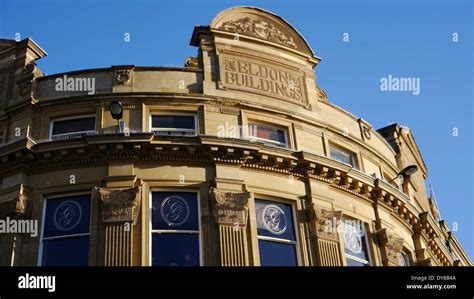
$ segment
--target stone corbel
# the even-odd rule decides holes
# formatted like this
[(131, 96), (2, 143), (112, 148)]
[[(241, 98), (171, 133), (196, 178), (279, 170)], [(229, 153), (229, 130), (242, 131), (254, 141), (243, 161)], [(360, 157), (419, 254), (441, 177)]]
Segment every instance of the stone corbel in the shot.
[(248, 216), (248, 205), (251, 194), (250, 192), (235, 193), (231, 192), (224, 192), (220, 191), (215, 188), (210, 188), (210, 194), (212, 201), (213, 211), (214, 217), (218, 225), (246, 227)]
[(338, 211), (328, 210), (321, 208), (317, 207), (314, 203), (311, 203), (307, 211), (309, 226), (310, 236), (315, 237), (322, 238), (334, 241), (339, 241), (338, 229), (337, 228), (340, 223), (342, 215), (342, 211)]
[(121, 222), (132, 222), (135, 224), (137, 220), (141, 204), (141, 186), (136, 186), (138, 187), (120, 190), (113, 190), (106, 188), (94, 188), (93, 193), (93, 197), (99, 198), (102, 208), (102, 220), (104, 223)]
[(385, 228), (378, 231), (377, 235), (380, 242), (382, 254), (383, 254), (382, 259), (384, 266), (400, 266), (400, 259), (399, 261), (400, 254), (403, 248), (404, 240), (395, 234), (388, 232)]

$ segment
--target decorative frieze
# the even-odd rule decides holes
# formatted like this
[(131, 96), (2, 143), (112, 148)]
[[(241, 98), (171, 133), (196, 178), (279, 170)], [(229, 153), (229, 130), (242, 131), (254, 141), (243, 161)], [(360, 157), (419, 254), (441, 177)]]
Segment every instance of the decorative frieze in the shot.
[(115, 81), (115, 85), (118, 85), (129, 86), (133, 85), (133, 69), (123, 69), (121, 70), (115, 70), (114, 75)]
[(141, 187), (138, 186), (133, 188), (120, 190), (112, 190), (105, 188), (94, 188), (93, 192), (93, 196), (98, 198), (102, 204), (102, 219), (104, 223), (119, 222), (136, 222), (138, 217), (141, 203)]

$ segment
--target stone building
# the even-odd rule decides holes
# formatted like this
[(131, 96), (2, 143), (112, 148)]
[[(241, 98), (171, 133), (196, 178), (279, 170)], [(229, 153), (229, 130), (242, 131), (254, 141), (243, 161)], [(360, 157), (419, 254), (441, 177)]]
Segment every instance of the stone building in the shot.
[(18, 230), (0, 233), (0, 265), (86, 265), (235, 266), (288, 265), (312, 266), (473, 265), (468, 256), (445, 223), (441, 220), (434, 201), (428, 198), (425, 183), (428, 172), (411, 131), (396, 124), (376, 130), (369, 123), (330, 103), (325, 93), (317, 84), (314, 70), (320, 61), (300, 34), (281, 17), (257, 8), (237, 7), (223, 11), (207, 26), (195, 26), (190, 45), (197, 47), (197, 56), (188, 58), (182, 68), (123, 65), (44, 76), (34, 62), (47, 54), (31, 39), (19, 41), (0, 39), (0, 219), (4, 223), (37, 223), (37, 235)]

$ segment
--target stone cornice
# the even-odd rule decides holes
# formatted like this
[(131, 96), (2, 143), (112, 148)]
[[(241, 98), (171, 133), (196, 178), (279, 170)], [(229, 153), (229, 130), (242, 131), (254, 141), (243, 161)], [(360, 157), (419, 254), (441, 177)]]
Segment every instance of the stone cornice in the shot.
[(304, 152), (294, 152), (288, 149), (275, 148), (239, 139), (228, 140), (210, 136), (188, 137), (156, 137), (151, 133), (144, 133), (128, 137), (117, 134), (109, 135), (90, 136), (83, 139), (42, 143), (35, 143), (29, 139), (8, 145), (1, 157), (3, 162), (0, 168), (0, 176), (4, 176), (16, 169), (26, 169), (34, 172), (43, 169), (76, 165), (97, 165), (112, 160), (168, 161), (175, 163), (201, 163), (209, 164), (222, 163), (233, 164), (246, 168), (253, 168), (270, 172), (291, 175), (300, 180), (318, 180), (342, 191), (355, 195), (371, 204), (376, 203), (391, 212), (400, 222), (424, 238), (428, 248), (441, 264), (451, 264), (452, 257), (448, 257), (435, 240), (441, 234), (441, 230), (426, 212), (421, 213), (409, 202), (409, 198), (403, 193), (389, 184), (379, 179), (375, 179), (342, 163), (320, 156)]

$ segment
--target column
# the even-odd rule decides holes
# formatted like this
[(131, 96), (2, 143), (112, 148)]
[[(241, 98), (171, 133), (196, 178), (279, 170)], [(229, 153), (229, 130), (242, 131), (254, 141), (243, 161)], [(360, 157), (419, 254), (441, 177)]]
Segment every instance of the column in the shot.
[[(27, 198), (24, 193), (24, 189), (23, 185), (20, 185), (20, 190), (17, 196), (16, 196), (11, 200), (4, 202), (0, 204), (0, 220), (7, 222), (10, 220), (18, 220), (24, 218), (26, 214), (26, 206)], [(6, 233), (0, 233), (0, 266), (15, 266), (15, 253), (20, 249), (17, 249), (17, 242), (19, 237), (20, 237), (18, 233), (4, 232)]]
[(338, 226), (340, 223), (342, 215), (342, 211), (328, 210), (317, 206), (313, 203), (311, 203), (307, 211), (308, 215), (308, 226), (311, 238), (314, 238), (317, 247), (316, 252), (316, 264), (320, 266), (343, 266), (342, 262), (340, 242), (338, 231)]
[(101, 212), (102, 222), (105, 226), (104, 255), (104, 266), (132, 266), (133, 246), (133, 231), (137, 221), (141, 204), (141, 187), (129, 188), (131, 189), (114, 190), (107, 188), (94, 188), (93, 195), (98, 198), (101, 205)]
[(248, 206), (251, 193), (247, 192), (238, 193), (221, 191), (211, 187), (210, 194), (214, 218), (217, 224), (219, 233), (220, 255), (220, 260), (221, 266), (249, 266), (249, 258), (246, 227), (248, 218)]

